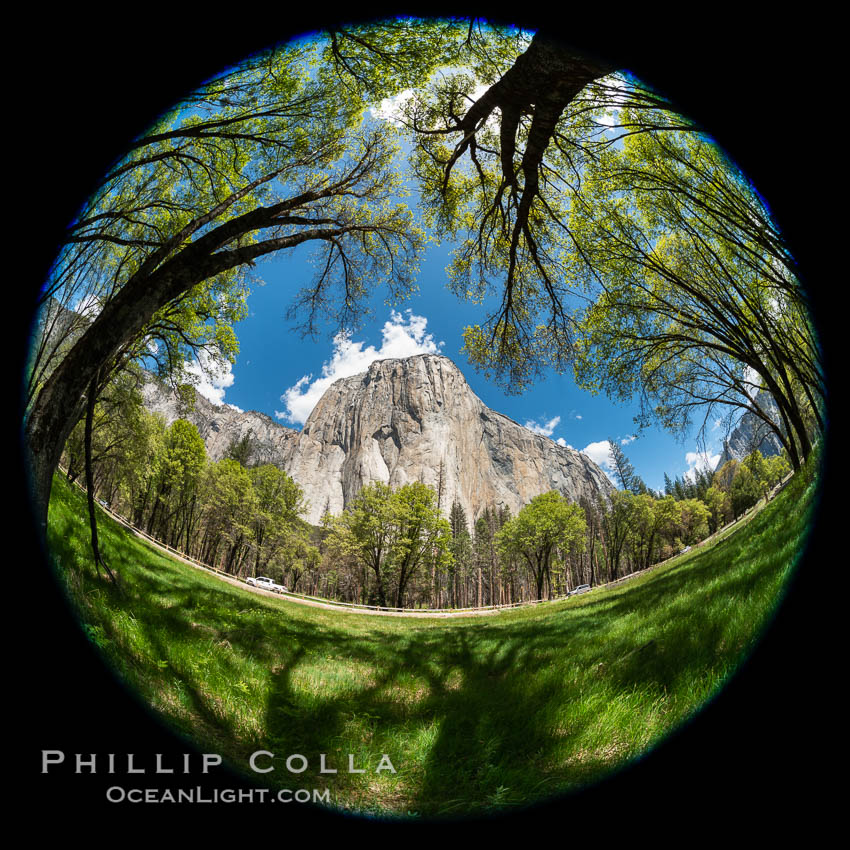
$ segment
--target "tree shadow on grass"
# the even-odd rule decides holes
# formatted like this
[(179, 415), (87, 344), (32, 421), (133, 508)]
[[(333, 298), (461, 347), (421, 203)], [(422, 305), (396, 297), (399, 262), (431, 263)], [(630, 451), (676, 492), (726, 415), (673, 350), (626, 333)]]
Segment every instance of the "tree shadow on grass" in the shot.
[[(535, 659), (535, 641), (495, 638), (469, 627), (418, 638), (394, 640), (390, 647), (371, 640), (344, 640), (345, 659), (369, 666), (373, 672), (365, 681), (350, 684), (335, 695), (307, 694), (293, 684), (294, 664), (276, 670), (267, 710), (268, 735), (280, 753), (301, 753), (316, 765), (321, 753), (329, 754), (340, 772), (327, 778), (335, 797), (364, 810), (390, 808), (394, 798), (403, 799), (407, 810), (429, 815), (484, 810), (523, 800), (530, 786), (540, 783), (539, 769), (557, 741), (547, 722), (554, 695), (546, 685), (533, 679), (540, 663)], [(375, 776), (383, 752), (388, 755), (399, 774)], [(346, 772), (350, 752), (354, 755), (356, 767), (367, 770), (365, 775)]]
[[(199, 720), (194, 733), (214, 739), (217, 750), (238, 762), (260, 747), (275, 753), (275, 773), (262, 778), (274, 785), (298, 787), (307, 782), (331, 788), (333, 801), (367, 811), (409, 810), (427, 816), (453, 816), (536, 802), (550, 793), (578, 786), (609, 771), (612, 763), (583, 740), (591, 719), (587, 712), (570, 713), (599, 682), (612, 693), (641, 690), (663, 695), (717, 656), (718, 626), (707, 612), (696, 620), (687, 603), (673, 604), (680, 578), (663, 575), (609, 601), (566, 608), (545, 619), (493, 625), (477, 621), (400, 633), (378, 631), (356, 634), (341, 627), (316, 629), (310, 621), (291, 617), (261, 601), (244, 609), (232, 622), (216, 622), (216, 613), (233, 604), (215, 587), (200, 592), (193, 576), (135, 573), (132, 587), (136, 621), (155, 654), (169, 665), (165, 671), (156, 671), (150, 689), (178, 687), (184, 706)], [(268, 671), (269, 684), (265, 703), (252, 706), (261, 716), (261, 737), (248, 739), (176, 648), (191, 645), (199, 656), (220, 643), (239, 659), (249, 658)], [(613, 623), (631, 613), (643, 620), (641, 634), (609, 634)], [(305, 755), (311, 768), (303, 777), (288, 774), (283, 763), (293, 753)], [(374, 774), (382, 753), (388, 753), (398, 775)], [(318, 775), (320, 753), (337, 774)], [(350, 667), (355, 671), (334, 684), (334, 668)], [(577, 680), (560, 681), (564, 657)], [(349, 753), (364, 774), (347, 772)], [(110, 637), (120, 641), (119, 628)]]
[[(255, 778), (277, 786), (329, 786), (336, 804), (365, 811), (451, 816), (528, 804), (599, 778), (635, 750), (619, 740), (620, 728), (597, 728), (601, 702), (628, 702), (636, 692), (650, 695), (631, 722), (638, 727), (656, 696), (674, 703), (671, 718), (696, 708), (693, 681), (720, 680), (741, 649), (727, 645), (726, 627), (735, 612), (722, 607), (760, 594), (785, 568), (775, 557), (749, 571), (730, 569), (735, 536), (689, 561), (598, 598), (585, 597), (524, 618), (474, 618), (432, 624), (375, 620), (253, 597), (156, 555), (140, 558), (141, 549), (115, 529), (104, 532), (104, 546), (122, 576), (122, 592), (83, 572), (81, 596), (87, 619), (101, 624), (112, 647), (109, 654), (130, 682), (196, 741), (214, 741), (218, 752), (244, 767), (248, 754), (262, 747), (275, 753), (274, 773)], [(261, 682), (262, 692), (246, 693), (243, 707), (254, 723), (247, 728), (222, 701), (221, 680), (243, 678)], [(309, 771), (296, 775), (286, 772), (285, 759), (296, 752), (308, 759)], [(375, 772), (385, 752), (399, 773)], [(318, 774), (320, 754), (335, 774)], [(752, 636), (762, 622), (758, 617), (741, 634)], [(181, 709), (170, 711), (164, 693), (179, 701)], [(348, 754), (364, 773), (348, 773)], [(85, 533), (62, 526), (60, 537)], [(204, 659), (213, 659), (215, 677), (204, 666)], [(123, 614), (133, 617), (132, 639)], [(138, 645), (146, 647), (146, 660), (139, 660)]]

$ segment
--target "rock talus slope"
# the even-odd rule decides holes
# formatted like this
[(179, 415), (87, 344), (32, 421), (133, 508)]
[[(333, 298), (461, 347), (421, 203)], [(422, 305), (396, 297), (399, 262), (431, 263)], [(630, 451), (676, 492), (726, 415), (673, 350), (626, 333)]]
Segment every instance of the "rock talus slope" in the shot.
[(249, 460), (252, 465), (270, 463), (281, 466), (287, 444), (298, 440), (299, 431), (282, 426), (264, 414), (254, 411), (242, 411), (227, 405), (215, 405), (198, 393), (194, 393), (194, 409), (189, 410), (171, 389), (162, 385), (151, 376), (142, 389), (143, 401), (148, 410), (162, 414), (168, 424), (179, 418), (187, 419), (196, 426), (205, 443), (208, 455), (214, 462), (226, 457), (232, 444), (248, 437), (250, 442)]

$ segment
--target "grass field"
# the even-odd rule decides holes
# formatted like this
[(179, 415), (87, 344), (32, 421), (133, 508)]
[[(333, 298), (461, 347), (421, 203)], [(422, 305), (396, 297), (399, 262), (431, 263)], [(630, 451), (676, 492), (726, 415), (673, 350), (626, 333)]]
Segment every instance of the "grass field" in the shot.
[[(248, 756), (260, 748), (276, 753), (276, 770), (262, 779), (272, 785), (329, 788), (334, 807), (382, 815), (456, 816), (519, 806), (587, 785), (641, 753), (700, 707), (736, 668), (762, 630), (805, 543), (817, 483), (812, 473), (802, 472), (760, 513), (734, 533), (622, 585), (563, 601), (481, 617), (446, 619), (390, 618), (313, 608), (247, 591), (168, 558), (101, 515), (101, 545), (120, 578), (120, 592), (93, 571), (83, 495), (57, 476), (50, 510), (49, 543), (60, 576), (91, 640), (130, 686), (179, 732), (247, 772)], [(297, 778), (285, 771), (284, 760), (292, 753), (305, 754), (311, 767)], [(321, 752), (338, 774), (318, 775)], [(397, 772), (375, 771), (386, 752)], [(348, 774), (348, 753), (365, 772)]]

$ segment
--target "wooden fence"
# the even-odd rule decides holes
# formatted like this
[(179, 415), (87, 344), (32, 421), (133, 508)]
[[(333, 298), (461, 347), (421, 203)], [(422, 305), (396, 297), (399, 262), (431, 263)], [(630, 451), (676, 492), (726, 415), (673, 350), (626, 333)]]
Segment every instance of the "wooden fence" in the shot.
[[(510, 604), (448, 609), (416, 608), (400, 608), (344, 602), (287, 591), (278, 593), (247, 585), (236, 577), (217, 568), (193, 559), (183, 552), (162, 542), (135, 526), (101, 502), (97, 501), (98, 506), (118, 523), (155, 546), (173, 555), (186, 564), (216, 575), (230, 582), (255, 592), (286, 598), (304, 604), (365, 613), (399, 616), (432, 616), (445, 617), (487, 614), (563, 600), (574, 594), (569, 593), (550, 599), (524, 601)], [(596, 585), (594, 589), (612, 587), (655, 569), (680, 556), (681, 552), (642, 570), (637, 571), (600, 585)], [(728, 524), (692, 548), (701, 547), (729, 530), (754, 512), (757, 504), (738, 519)], [(790, 474), (771, 492), (771, 497), (784, 487), (790, 479)], [(86, 487), (75, 480), (76, 485), (84, 492)]]

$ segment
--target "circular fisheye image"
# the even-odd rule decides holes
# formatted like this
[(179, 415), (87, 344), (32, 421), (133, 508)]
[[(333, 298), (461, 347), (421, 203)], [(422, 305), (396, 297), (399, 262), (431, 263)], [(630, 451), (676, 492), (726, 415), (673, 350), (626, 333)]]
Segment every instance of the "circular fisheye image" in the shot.
[(317, 31), (251, 55), (184, 96), (117, 157), (72, 221), (41, 291), (26, 364), (23, 438), (33, 513), (69, 607), (109, 671), (192, 750), (210, 755), (276, 799), (364, 817), (439, 820), (513, 813), (594, 786), (628, 768), (697, 716), (734, 677), (774, 617), (806, 545), (818, 494), (826, 422), (824, 360), (794, 254), (760, 192), (699, 121), (611, 57), (583, 51), (550, 32), (464, 19), (395, 18)]

